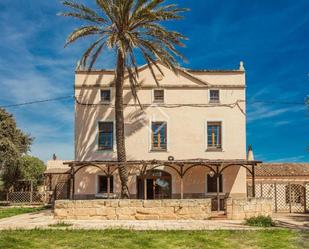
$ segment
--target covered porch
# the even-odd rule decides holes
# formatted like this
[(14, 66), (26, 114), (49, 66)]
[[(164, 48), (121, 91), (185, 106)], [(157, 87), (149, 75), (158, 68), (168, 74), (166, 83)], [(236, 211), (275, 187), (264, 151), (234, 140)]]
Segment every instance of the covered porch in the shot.
[[(239, 171), (239, 169), (247, 171), (251, 176), (253, 186), (255, 185), (255, 166), (262, 161), (234, 160), (211, 160), (203, 159), (181, 160), (174, 160), (171, 157), (170, 160), (142, 160), (126, 161), (131, 181), (129, 189), (135, 194), (131, 194), (131, 199), (142, 199), (146, 200), (155, 199), (194, 199), (211, 198), (212, 205), (211, 206), (212, 211), (221, 211), (225, 210), (225, 201), (230, 195), (230, 189), (226, 189), (223, 183), (229, 182), (232, 177), (229, 173), (231, 171)], [(109, 199), (116, 199), (120, 197), (120, 193), (114, 190), (114, 186), (120, 182), (115, 179), (115, 174), (117, 174), (118, 168), (122, 163), (114, 161), (75, 161), (65, 163), (70, 166), (70, 199), (82, 199), (79, 190), (85, 172), (91, 168), (95, 168), (101, 177), (88, 181), (95, 185), (95, 192), (99, 188), (104, 191), (100, 194), (96, 192), (94, 195), (87, 195), (87, 199), (96, 199), (100, 198)], [(212, 190), (199, 193), (194, 193), (193, 189), (196, 182), (194, 179), (199, 177), (206, 172), (206, 190)], [(238, 176), (238, 180), (245, 184), (246, 180), (246, 171), (244, 177)], [(253, 187), (251, 195), (255, 198), (255, 188)], [(195, 174), (191, 173), (195, 170)]]

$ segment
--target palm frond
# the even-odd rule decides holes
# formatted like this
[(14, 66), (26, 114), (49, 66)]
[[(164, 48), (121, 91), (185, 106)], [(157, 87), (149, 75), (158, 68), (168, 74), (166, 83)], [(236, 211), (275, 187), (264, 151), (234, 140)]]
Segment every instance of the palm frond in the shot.
[(97, 5), (99, 6), (104, 13), (110, 20), (113, 24), (115, 21), (113, 14), (111, 10), (111, 6), (113, 5), (113, 1), (111, 0), (96, 0)]
[(98, 57), (102, 51), (103, 47), (104, 49), (105, 43), (102, 43), (97, 49), (92, 56), (88, 70), (88, 71), (92, 71), (91, 70), (93, 67), (98, 58)]
[(57, 14), (60, 16), (66, 16), (75, 18), (85, 21), (89, 21), (93, 22), (97, 24), (101, 24), (102, 22), (105, 23), (105, 20), (101, 18), (94, 17), (89, 15), (80, 13), (66, 12), (61, 12)]
[(86, 18), (91, 21), (96, 20), (96, 22), (100, 22), (107, 23), (107, 20), (104, 18), (98, 15), (97, 12), (86, 6), (82, 4), (79, 4), (73, 1), (64, 1), (61, 3), (65, 6), (78, 11), (78, 12), (82, 12), (78, 14), (80, 14), (89, 18)]
[(134, 100), (137, 101), (141, 109), (143, 109), (143, 108), (139, 99), (137, 92), (137, 86), (138, 82), (136, 77), (130, 67), (127, 66), (126, 68), (128, 73), (129, 83), (130, 81), (130, 87)]
[(90, 46), (84, 53), (81, 60), (81, 64), (84, 68), (86, 66), (87, 62), (88, 59), (90, 55), (93, 50), (105, 37), (103, 37), (99, 39)]
[(97, 26), (85, 26), (80, 28), (79, 28), (75, 30), (68, 36), (65, 46), (67, 46), (71, 43), (75, 41), (80, 38), (91, 35), (98, 34), (103, 31)]
[(89, 68), (91, 69), (104, 47), (118, 51), (123, 54), (126, 64), (125, 66), (129, 76), (132, 94), (135, 94), (134, 89), (138, 84), (139, 71), (136, 60), (136, 51), (140, 51), (157, 85), (160, 85), (155, 76), (155, 69), (163, 75), (163, 72), (158, 63), (159, 60), (166, 66), (178, 74), (178, 63), (176, 59), (186, 60), (182, 53), (179, 52), (178, 47), (185, 47), (183, 42), (187, 38), (178, 32), (167, 30), (161, 23), (166, 20), (182, 19), (182, 13), (188, 9), (178, 7), (176, 4), (164, 4), (166, 0), (95, 0), (100, 12), (100, 16), (96, 11), (91, 9), (84, 5), (71, 1), (64, 1), (63, 4), (68, 7), (78, 12), (74, 13), (62, 13), (62, 15), (96, 23), (96, 25), (92, 25), (81, 27), (68, 36), (66, 46), (80, 38), (93, 35), (98, 37), (96, 42), (92, 43), (84, 53), (82, 57), (81, 64), (86, 66), (89, 59), (90, 63)]

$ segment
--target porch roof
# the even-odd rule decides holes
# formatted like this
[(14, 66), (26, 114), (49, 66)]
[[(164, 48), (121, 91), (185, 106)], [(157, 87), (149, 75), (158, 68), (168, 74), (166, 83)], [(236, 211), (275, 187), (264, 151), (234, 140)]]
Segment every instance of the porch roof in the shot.
[(253, 166), (262, 163), (262, 161), (253, 160), (233, 159), (214, 159), (216, 160), (208, 159), (196, 159), (174, 160), (158, 160), (155, 159), (151, 160), (130, 160), (126, 162), (121, 162), (108, 160), (104, 161), (103, 160), (85, 161), (73, 161), (63, 163), (66, 164), (70, 166), (81, 166), (89, 164), (103, 165), (116, 166), (125, 164), (130, 165), (136, 165), (140, 164), (145, 165), (155, 165), (159, 164), (164, 165), (204, 165), (218, 166), (225, 165), (244, 165)]
[[(255, 166), (263, 162), (259, 161), (253, 160), (235, 159), (228, 160), (226, 159), (218, 159), (214, 160), (208, 159), (195, 159), (177, 160), (173, 160), (173, 158), (169, 158), (172, 160), (133, 160), (125, 162), (111, 161), (74, 161), (63, 163), (71, 167), (71, 178), (74, 186), (75, 178), (76, 173), (83, 168), (92, 166), (96, 167), (105, 172), (106, 176), (112, 176), (116, 169), (120, 168), (124, 165), (128, 165), (138, 170), (138, 175), (143, 177), (145, 179), (146, 175), (149, 170), (154, 170), (162, 166), (168, 167), (174, 170), (179, 175), (180, 179), (181, 199), (183, 199), (183, 179), (188, 171), (195, 167), (203, 167), (207, 168), (213, 172), (216, 177), (218, 186), (219, 182), (219, 178), (222, 173), (226, 169), (230, 167), (239, 166), (245, 168), (249, 171), (252, 176), (252, 196), (255, 196)], [(218, 202), (219, 204), (219, 188), (217, 188), (217, 192)], [(72, 199), (74, 195), (74, 188), (73, 186), (71, 194)]]

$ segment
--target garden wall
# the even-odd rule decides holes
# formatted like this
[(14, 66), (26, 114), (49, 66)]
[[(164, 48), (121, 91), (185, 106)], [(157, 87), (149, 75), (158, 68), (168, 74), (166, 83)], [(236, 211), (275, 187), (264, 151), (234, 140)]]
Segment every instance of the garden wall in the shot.
[(228, 198), (226, 204), (227, 219), (238, 220), (254, 217), (261, 215), (268, 216), (272, 216), (272, 199), (264, 198), (250, 198), (242, 199)]
[(201, 220), (208, 219), (211, 214), (211, 199), (185, 199), (183, 200), (58, 200), (55, 202), (54, 217), (60, 219), (91, 219), (114, 220), (180, 220), (184, 219)]

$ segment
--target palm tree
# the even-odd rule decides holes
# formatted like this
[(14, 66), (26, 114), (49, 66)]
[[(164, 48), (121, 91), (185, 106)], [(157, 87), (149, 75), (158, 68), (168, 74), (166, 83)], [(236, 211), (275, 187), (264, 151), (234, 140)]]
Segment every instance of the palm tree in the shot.
[(107, 48), (113, 51), (117, 57), (115, 73), (115, 92), (116, 90), (115, 105), (116, 135), (117, 159), (120, 163), (119, 172), (122, 187), (121, 192), (122, 198), (129, 198), (129, 193), (127, 185), (128, 179), (128, 171), (126, 165), (126, 156), (124, 126), (123, 103), (123, 87), (125, 74), (128, 76), (133, 97), (139, 102), (137, 94), (138, 76), (138, 69), (136, 61), (137, 52), (140, 53), (147, 64), (157, 84), (159, 84), (155, 76), (154, 67), (163, 75), (157, 61), (161, 61), (166, 66), (176, 72), (177, 64), (176, 57), (183, 59), (185, 58), (176, 50), (176, 46), (185, 46), (182, 42), (186, 38), (178, 32), (170, 31), (159, 24), (163, 21), (170, 20), (177, 20), (182, 18), (181, 13), (188, 10), (179, 7), (174, 4), (164, 5), (165, 0), (96, 0), (96, 4), (99, 9), (94, 10), (84, 5), (71, 1), (63, 1), (63, 5), (69, 8), (71, 12), (60, 13), (60, 15), (76, 18), (86, 22), (87, 24), (73, 31), (68, 37), (65, 46), (70, 44), (81, 38), (88, 37), (95, 37), (96, 39), (84, 53), (80, 62), (80, 66), (87, 67), (90, 71), (103, 49)]

